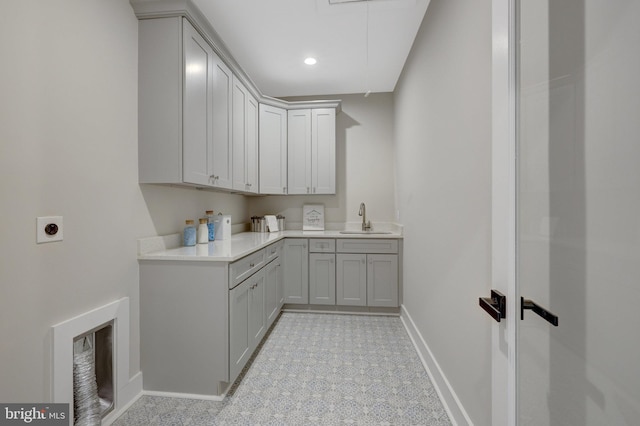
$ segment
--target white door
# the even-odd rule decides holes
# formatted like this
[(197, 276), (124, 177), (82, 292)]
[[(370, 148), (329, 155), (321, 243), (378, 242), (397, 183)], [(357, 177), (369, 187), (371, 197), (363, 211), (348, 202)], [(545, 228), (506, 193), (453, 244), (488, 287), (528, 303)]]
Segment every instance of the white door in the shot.
[[(502, 228), (507, 236), (493, 255), (504, 260), (507, 268), (494, 264), (494, 275), (502, 279), (495, 286), (507, 287), (507, 319), (494, 329), (503, 340), (494, 338), (494, 424), (543, 425), (636, 425), (640, 416), (640, 309), (640, 119), (640, 52), (640, 0), (606, 2), (599, 0), (506, 0), (493, 5), (511, 7), (511, 29), (502, 27), (512, 49), (501, 59), (494, 56), (494, 64), (512, 63), (512, 76), (503, 68), (505, 80), (515, 82), (508, 89), (502, 106), (494, 102), (494, 142), (498, 148), (493, 159), (511, 164), (493, 171), (504, 176), (504, 183), (495, 180), (494, 193), (514, 202), (494, 217), (494, 228), (501, 228), (496, 216), (503, 215)], [(495, 137), (512, 140), (511, 148), (497, 143)], [(494, 96), (499, 91), (494, 67)], [(499, 113), (507, 130), (501, 134)]]

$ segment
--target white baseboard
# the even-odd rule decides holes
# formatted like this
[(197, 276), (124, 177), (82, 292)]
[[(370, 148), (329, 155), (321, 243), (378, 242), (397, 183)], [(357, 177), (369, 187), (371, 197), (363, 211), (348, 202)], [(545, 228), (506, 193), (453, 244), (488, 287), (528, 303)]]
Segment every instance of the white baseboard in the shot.
[(117, 398), (118, 405), (115, 411), (108, 414), (102, 421), (102, 425), (109, 426), (138, 400), (143, 393), (142, 386), (143, 382), (142, 377), (142, 372), (139, 372), (131, 378), (127, 384), (120, 389)]
[(400, 318), (412, 341), (436, 391), (441, 400), (448, 415), (454, 426), (461, 425), (467, 425), (472, 426), (473, 423), (461, 403), (428, 346), (412, 319), (405, 305), (401, 305), (401, 311)]
[(143, 391), (143, 395), (155, 396), (176, 398), (191, 399), (205, 400), (212, 401), (223, 401), (227, 393), (217, 396), (209, 395), (193, 394), (181, 393), (167, 392), (151, 391)]

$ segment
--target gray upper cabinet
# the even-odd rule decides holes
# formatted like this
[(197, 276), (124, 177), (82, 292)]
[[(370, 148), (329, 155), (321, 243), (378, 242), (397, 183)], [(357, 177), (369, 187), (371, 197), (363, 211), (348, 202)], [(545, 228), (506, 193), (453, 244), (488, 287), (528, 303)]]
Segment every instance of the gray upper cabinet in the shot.
[(302, 110), (288, 110), (288, 194), (311, 194), (311, 109), (304, 109)]
[(288, 194), (335, 194), (336, 190), (336, 112), (335, 108), (313, 108), (313, 109), (288, 110)]
[(312, 194), (336, 194), (336, 110), (332, 108), (319, 108), (311, 110), (312, 128), (312, 143), (311, 147), (312, 169)]
[(271, 194), (278, 195), (287, 194), (287, 142), (288, 138), (287, 131), (287, 111), (286, 109), (260, 104), (259, 115), (259, 182), (261, 194)]
[[(138, 100), (139, 132), (139, 182), (214, 188), (250, 194), (335, 194), (336, 166), (336, 114), (340, 109), (340, 100), (290, 102), (262, 95), (235, 60), (215, 31), (191, 2), (158, 2), (136, 1), (131, 4), (139, 20), (139, 93)], [(288, 112), (295, 118), (289, 125)]]
[(139, 182), (144, 183), (182, 184), (231, 189), (231, 88), (233, 75), (230, 70), (220, 59), (206, 41), (185, 18), (173, 17), (139, 21)]
[(233, 169), (233, 189), (244, 192), (257, 193), (259, 188), (258, 181), (258, 102), (250, 93), (240, 80), (234, 76), (232, 94), (232, 111)]

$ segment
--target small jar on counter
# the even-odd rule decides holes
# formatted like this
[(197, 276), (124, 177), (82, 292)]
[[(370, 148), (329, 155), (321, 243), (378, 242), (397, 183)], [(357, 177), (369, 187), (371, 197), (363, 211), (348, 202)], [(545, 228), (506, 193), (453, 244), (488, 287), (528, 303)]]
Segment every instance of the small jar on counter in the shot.
[(196, 229), (193, 220), (185, 220), (185, 227), (183, 233), (183, 246), (195, 246), (196, 242)]
[(208, 222), (207, 221), (208, 231), (208, 240), (210, 241), (214, 241), (215, 239), (215, 228), (214, 221), (213, 210), (207, 210), (206, 213), (207, 218)]
[(209, 235), (208, 220), (207, 218), (200, 218), (199, 220), (199, 224), (197, 232), (197, 243), (200, 244), (204, 244), (208, 243), (209, 239)]

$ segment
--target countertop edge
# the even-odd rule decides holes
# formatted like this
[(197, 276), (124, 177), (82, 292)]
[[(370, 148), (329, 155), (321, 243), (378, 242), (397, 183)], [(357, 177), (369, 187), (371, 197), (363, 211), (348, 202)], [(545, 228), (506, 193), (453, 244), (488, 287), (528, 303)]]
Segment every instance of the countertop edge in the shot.
[[(178, 247), (155, 250), (138, 254), (138, 261), (183, 261), (231, 263), (286, 238), (315, 238), (338, 239), (403, 239), (403, 235), (399, 233), (379, 234), (343, 234), (338, 231), (316, 231), (286, 230), (281, 232), (271, 233), (265, 233), (245, 232), (232, 235), (231, 240), (215, 241), (190, 247)], [(138, 247), (160, 248), (154, 243), (156, 238), (166, 242), (167, 236), (158, 236), (138, 240)], [(173, 242), (177, 234), (171, 234)], [(237, 247), (236, 253), (233, 246)], [(221, 254), (216, 254), (217, 250)]]

